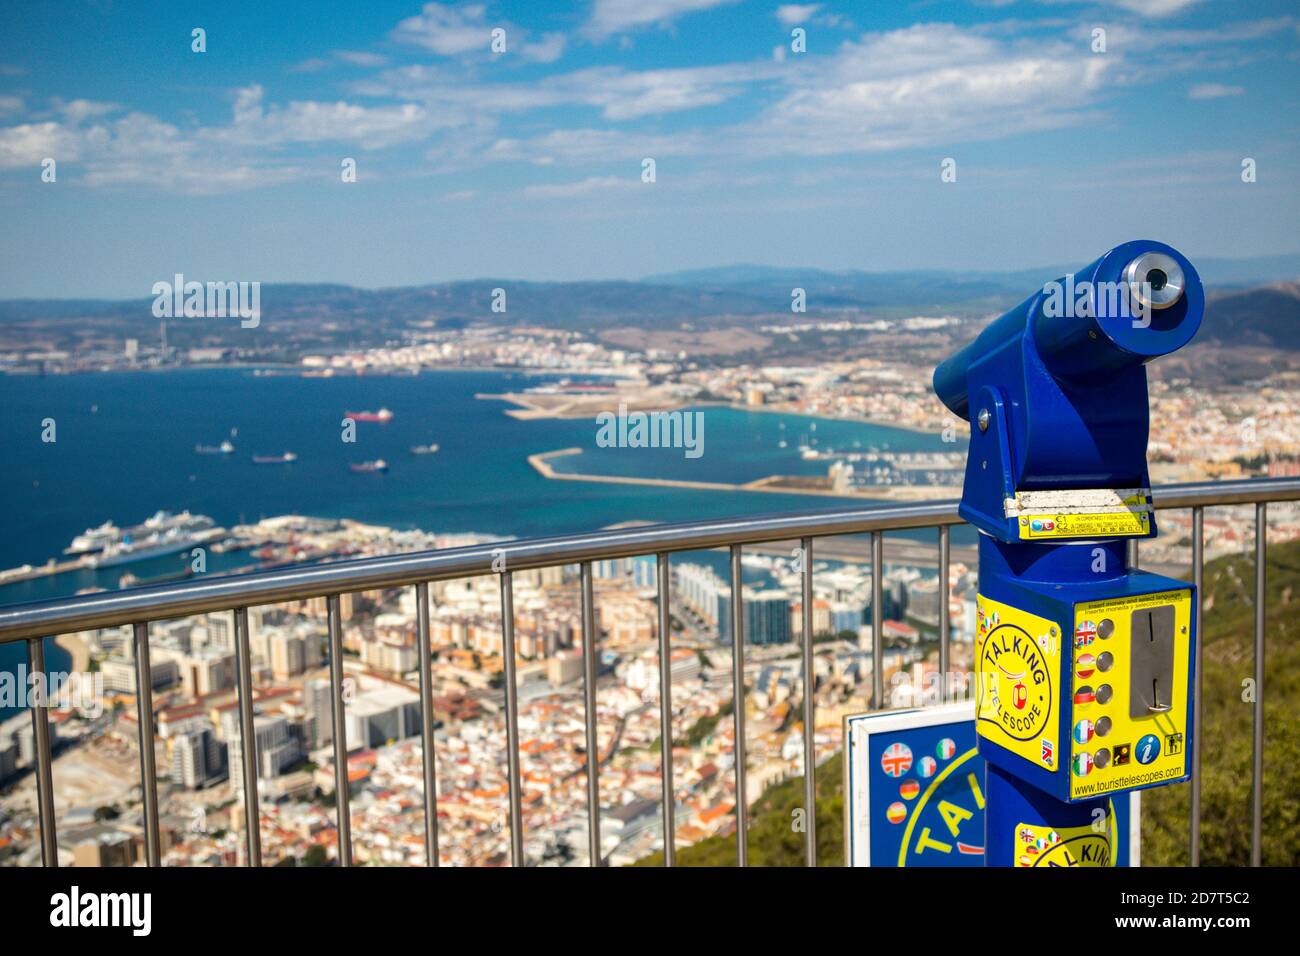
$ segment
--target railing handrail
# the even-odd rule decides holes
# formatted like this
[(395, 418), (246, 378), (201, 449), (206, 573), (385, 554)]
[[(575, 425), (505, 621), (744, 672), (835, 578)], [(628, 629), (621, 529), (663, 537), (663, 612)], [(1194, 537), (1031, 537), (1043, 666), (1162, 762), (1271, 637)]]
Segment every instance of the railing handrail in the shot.
[[(31, 638), (368, 590), (492, 574), (504, 568), (511, 572), (585, 562), (805, 538), (962, 525), (955, 498), (929, 502), (869, 505), (853, 508), (665, 524), (652, 524), (581, 534), (496, 542), (459, 548), (416, 552), (206, 578), (0, 607), (0, 644)], [(1156, 509), (1169, 509), (1300, 500), (1300, 477), (1173, 484), (1152, 488)]]

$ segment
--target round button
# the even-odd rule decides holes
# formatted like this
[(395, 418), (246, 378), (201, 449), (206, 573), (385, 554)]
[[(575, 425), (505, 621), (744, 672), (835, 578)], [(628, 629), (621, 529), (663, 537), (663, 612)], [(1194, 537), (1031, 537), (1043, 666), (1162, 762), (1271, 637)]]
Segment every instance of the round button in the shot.
[(1110, 701), (1113, 695), (1113, 690), (1109, 684), (1103, 684), (1096, 689), (1095, 698), (1097, 702), (1104, 705)]
[(1098, 669), (1103, 672), (1109, 671), (1113, 667), (1114, 661), (1113, 655), (1109, 652), (1102, 652), (1096, 659), (1096, 665)]
[(1100, 639), (1106, 639), (1110, 637), (1114, 631), (1114, 624), (1111, 619), (1107, 618), (1100, 621), (1097, 627), (1097, 633)]
[(1112, 720), (1107, 716), (1101, 716), (1094, 724), (1094, 733), (1098, 736), (1103, 737), (1107, 736), (1112, 728)]
[(1159, 756), (1160, 750), (1160, 742), (1156, 736), (1148, 734), (1139, 739), (1136, 750), (1137, 761), (1142, 764), (1148, 764), (1152, 762)]
[(1103, 769), (1107, 767), (1111, 760), (1111, 755), (1108, 749), (1103, 748), (1097, 751), (1094, 756), (1094, 763), (1097, 769)]

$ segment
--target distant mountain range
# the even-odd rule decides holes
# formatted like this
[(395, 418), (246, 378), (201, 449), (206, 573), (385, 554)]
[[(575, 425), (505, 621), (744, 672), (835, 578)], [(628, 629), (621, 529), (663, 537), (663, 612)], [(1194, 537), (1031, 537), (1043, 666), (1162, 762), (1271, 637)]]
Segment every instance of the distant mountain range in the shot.
[[(399, 340), (415, 327), (453, 328), (475, 322), (581, 330), (597, 334), (613, 328), (675, 329), (685, 322), (697, 328), (726, 328), (791, 319), (791, 289), (806, 289), (807, 313), (796, 318), (888, 318), (945, 313), (976, 320), (1012, 307), (1050, 277), (1066, 274), (1068, 268), (992, 273), (929, 271), (901, 272), (834, 271), (737, 265), (648, 277), (644, 281), (546, 282), (482, 279), (425, 286), (368, 290), (333, 284), (266, 284), (261, 289), (262, 324), (250, 333), (240, 329), (236, 320), (178, 319), (168, 322), (169, 341), (178, 346), (227, 344), (308, 348), (359, 347)], [(1300, 351), (1300, 254), (1249, 260), (1203, 260), (1197, 263), (1211, 293), (1201, 339)], [(0, 300), (0, 347), (12, 349), (31, 341), (58, 341), (65, 347), (89, 347), (92, 342), (132, 336), (151, 341), (159, 332), (150, 297), (136, 300)], [(493, 289), (506, 290), (506, 312), (493, 312)]]
[[(753, 289), (763, 287), (788, 289), (793, 285), (841, 290), (852, 289), (880, 291), (932, 286), (987, 293), (1022, 292), (1022, 299), (1036, 286), (1079, 268), (1086, 263), (1071, 263), (1002, 272), (939, 270), (901, 271), (830, 270), (740, 264), (646, 276), (642, 281), (647, 284), (700, 287)], [(1194, 259), (1196, 267), (1206, 285), (1213, 288), (1258, 286), (1278, 281), (1300, 280), (1300, 254), (1285, 254), (1251, 259)]]

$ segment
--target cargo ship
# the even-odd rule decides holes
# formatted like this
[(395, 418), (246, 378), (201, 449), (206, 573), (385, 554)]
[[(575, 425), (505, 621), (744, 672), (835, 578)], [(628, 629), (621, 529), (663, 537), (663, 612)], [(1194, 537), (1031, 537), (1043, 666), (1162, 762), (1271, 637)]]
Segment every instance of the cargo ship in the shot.
[(204, 445), (200, 444), (195, 446), (195, 452), (199, 454), (212, 455), (220, 454), (223, 455), (228, 455), (233, 453), (235, 449), (232, 443), (228, 440), (223, 440), (218, 446)]
[(410, 446), (409, 450), (411, 454), (420, 455), (428, 455), (436, 453), (439, 449), (439, 445), (435, 443)]
[(348, 465), (353, 472), (360, 473), (381, 473), (387, 471), (388, 465), (384, 459), (376, 459), (376, 460), (359, 463), (355, 463)]
[(256, 464), (282, 464), (291, 463), (297, 460), (297, 455), (289, 450), (280, 455), (276, 456), (264, 455), (255, 455), (252, 460)]
[(386, 423), (394, 417), (394, 413), (390, 410), (386, 408), (380, 408), (377, 412), (369, 411), (346, 411), (344, 416), (358, 422), (369, 422)]

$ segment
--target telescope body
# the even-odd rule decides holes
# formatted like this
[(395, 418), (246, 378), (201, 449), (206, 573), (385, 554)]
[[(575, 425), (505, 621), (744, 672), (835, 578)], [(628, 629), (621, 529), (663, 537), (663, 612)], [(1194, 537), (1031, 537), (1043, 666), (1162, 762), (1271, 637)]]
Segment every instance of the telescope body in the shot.
[(974, 665), (978, 747), (986, 762), (985, 860), (989, 866), (1116, 866), (1113, 797), (1188, 779), (1192, 746), (1196, 591), (1186, 583), (1128, 566), (1126, 540), (1156, 534), (1146, 458), (1149, 424), (1146, 363), (1189, 342), (1201, 322), (1205, 293), (1187, 258), (1162, 242), (1136, 241), (1118, 246), (1074, 274), (1048, 283), (935, 369), (934, 389), (946, 407), (972, 424), (960, 513), (981, 532)]
[[(1200, 326), (1205, 296), (1195, 268), (1175, 249), (1155, 241), (1134, 241), (1118, 246), (1074, 274), (1056, 279), (992, 323), (972, 342), (938, 366), (934, 374), (934, 391), (953, 413), (973, 423), (961, 515), (981, 529), (1008, 542), (1042, 536), (1058, 539), (1104, 537), (1110, 534), (1151, 535), (1156, 531), (1149, 507), (1132, 513), (1147, 516), (1139, 522), (1069, 521), (1066, 528), (1034, 529), (1031, 521), (1059, 508), (1110, 508), (1114, 515), (1149, 502), (1146, 454), (1149, 425), (1145, 363), (1184, 346)], [(1143, 286), (1171, 290), (1177, 285), (1178, 297), (1165, 303), (1144, 304)], [(1102, 494), (1084, 497), (1059, 494), (1089, 490), (1119, 492), (1119, 499)]]

